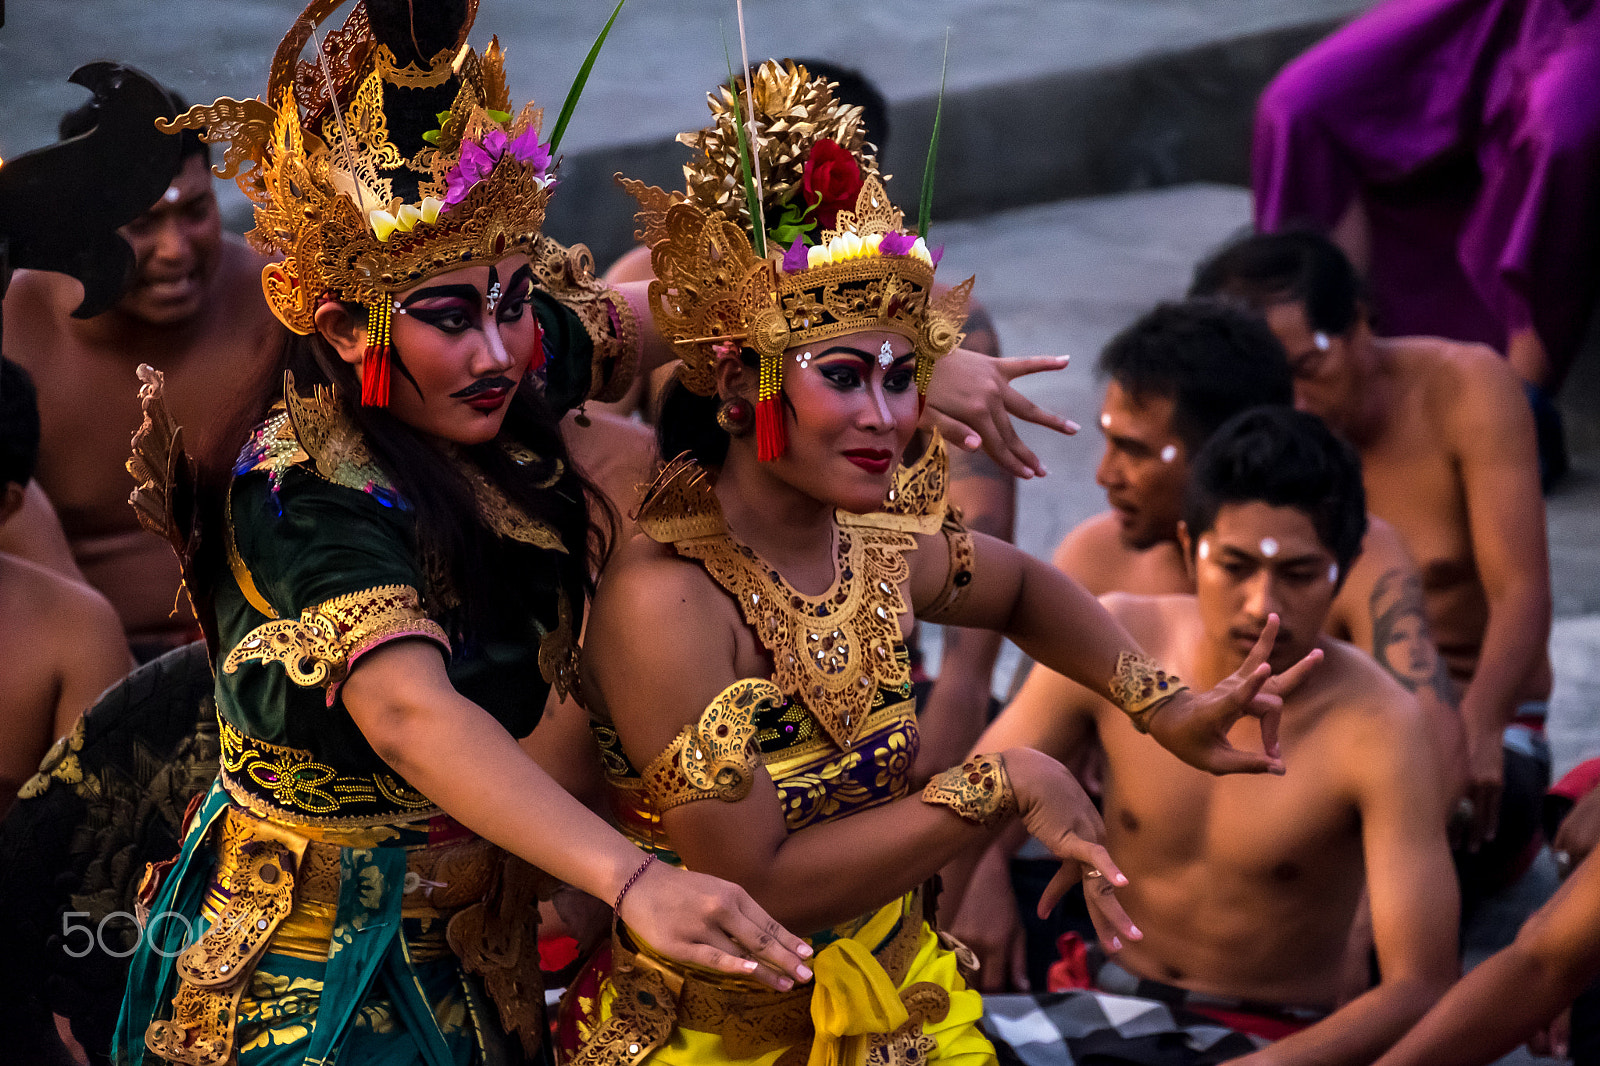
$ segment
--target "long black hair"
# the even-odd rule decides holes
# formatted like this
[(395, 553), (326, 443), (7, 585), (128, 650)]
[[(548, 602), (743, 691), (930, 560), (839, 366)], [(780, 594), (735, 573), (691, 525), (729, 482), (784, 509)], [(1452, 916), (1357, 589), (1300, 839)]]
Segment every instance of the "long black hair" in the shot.
[[(365, 407), (351, 399), (360, 396), (360, 379), (319, 334), (300, 336), (287, 331), (274, 377), (281, 383), (283, 368), (293, 373), (296, 390), (304, 394), (316, 385), (330, 385), (376, 461), (415, 518), (416, 542), (430, 578), (450, 593), (442, 619), (454, 637), (469, 637), (497, 613), (489, 606), (505, 601), (509, 586), (537, 585), (564, 590), (575, 610), (593, 593), (595, 577), (616, 540), (617, 520), (610, 503), (573, 464), (561, 432), (560, 418), (531, 381), (524, 381), (510, 403), (499, 435), (488, 443), (461, 447), (457, 452), (528, 517), (553, 529), (567, 553), (550, 553), (556, 567), (555, 575), (516, 575), (511, 581), (498, 561), (497, 536), (484, 526), (472, 484), (458, 459), (424, 438), (384, 407)], [(222, 492), (236, 456), (251, 428), (265, 418), (269, 404), (257, 395), (232, 423), (233, 428), (206, 463), (212, 514), (220, 519)], [(392, 352), (395, 387), (409, 387), (409, 376), (398, 352)], [(507, 443), (521, 445), (536, 457), (524, 463), (514, 461), (504, 447)], [(359, 322), (365, 309), (346, 305)]]

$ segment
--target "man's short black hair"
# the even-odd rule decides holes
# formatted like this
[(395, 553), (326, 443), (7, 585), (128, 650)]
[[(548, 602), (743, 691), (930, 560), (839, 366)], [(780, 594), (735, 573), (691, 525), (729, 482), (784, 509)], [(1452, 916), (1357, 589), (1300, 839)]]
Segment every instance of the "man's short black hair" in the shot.
[(1353, 327), (1364, 299), (1361, 282), (1348, 257), (1333, 241), (1319, 233), (1307, 230), (1248, 236), (1225, 247), (1197, 267), (1190, 289), (1190, 296), (1224, 296), (1237, 298), (1260, 310), (1274, 303), (1297, 302), (1303, 305), (1310, 328), (1338, 336)]
[(1285, 351), (1260, 316), (1230, 302), (1206, 298), (1159, 304), (1113, 338), (1101, 354), (1097, 368), (1140, 401), (1153, 395), (1174, 401), (1173, 427), (1192, 456), (1221, 424), (1239, 412), (1259, 405), (1292, 403), (1293, 383)]
[(1222, 506), (1255, 502), (1298, 509), (1310, 518), (1320, 541), (1338, 561), (1341, 583), (1360, 550), (1368, 524), (1359, 456), (1352, 447), (1313, 415), (1282, 405), (1244, 411), (1216, 431), (1192, 462), (1183, 515), (1193, 544), (1212, 529)]
[(12, 482), (26, 486), (33, 476), (39, 451), (40, 425), (34, 385), (26, 370), (8, 359), (0, 358), (0, 489)]
[[(58, 138), (64, 140), (84, 134), (95, 127), (99, 121), (99, 110), (95, 99), (91, 98), (80, 106), (64, 114), (58, 124)], [(180, 135), (180, 145), (179, 170), (191, 156), (200, 155), (209, 166), (212, 161), (210, 145), (203, 141), (198, 130), (186, 129)], [(189, 105), (179, 94), (163, 87), (163, 91), (178, 116), (188, 110)]]

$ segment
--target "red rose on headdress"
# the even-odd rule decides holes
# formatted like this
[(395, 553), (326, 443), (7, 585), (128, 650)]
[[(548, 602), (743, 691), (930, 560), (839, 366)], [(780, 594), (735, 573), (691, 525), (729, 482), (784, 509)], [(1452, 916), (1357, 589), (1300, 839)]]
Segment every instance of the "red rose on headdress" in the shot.
[(804, 165), (802, 187), (807, 203), (816, 206), (818, 220), (822, 229), (834, 228), (840, 210), (853, 210), (863, 182), (861, 169), (853, 155), (831, 139), (819, 139), (814, 145)]

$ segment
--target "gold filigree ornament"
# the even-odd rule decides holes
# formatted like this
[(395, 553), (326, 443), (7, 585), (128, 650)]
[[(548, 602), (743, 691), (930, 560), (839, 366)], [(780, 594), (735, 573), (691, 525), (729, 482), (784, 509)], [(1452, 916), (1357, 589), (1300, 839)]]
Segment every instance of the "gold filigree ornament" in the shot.
[(782, 690), (766, 679), (743, 679), (727, 687), (715, 698), (693, 725), (686, 725), (673, 742), (652, 761), (642, 774), (644, 785), (657, 814), (703, 798), (735, 803), (749, 794), (760, 759), (755, 745), (756, 717), (761, 712), (782, 706), (785, 700)]
[(911, 692), (909, 669), (895, 652), (903, 640), (898, 617), (907, 610), (900, 588), (910, 573), (904, 554), (917, 546), (912, 534), (874, 527), (868, 518), (837, 512), (836, 581), (817, 597), (801, 594), (753, 551), (733, 538), (705, 472), (691, 461), (681, 460), (668, 466), (647, 492), (636, 520), (641, 531), (661, 543), (671, 543), (678, 554), (697, 560), (732, 597), (774, 663), (773, 681), (781, 693), (802, 703), (844, 751), (854, 748), (882, 689), (907, 699)]
[(1142, 733), (1148, 733), (1150, 720), (1161, 705), (1188, 687), (1180, 678), (1161, 669), (1153, 659), (1143, 654), (1123, 651), (1119, 653), (1109, 685), (1112, 702), (1127, 714), (1133, 725)]
[(786, 249), (765, 233), (758, 243), (743, 190), (730, 89), (711, 97), (714, 125), (678, 138), (697, 152), (685, 169), (687, 192), (670, 193), (619, 176), (619, 182), (639, 203), (637, 237), (650, 247), (654, 273), (649, 296), (660, 330), (677, 347), (684, 384), (701, 396), (713, 393), (716, 360), (745, 346), (761, 357), (761, 386), (758, 402), (758, 442), (763, 460), (775, 458), (787, 449), (781, 437), (768, 446), (761, 419), (774, 417), (785, 368), (781, 356), (788, 347), (865, 331), (896, 332), (911, 341), (917, 356), (917, 386), (924, 393), (936, 360), (959, 345), (972, 281), (936, 294), (934, 258), (921, 238), (905, 233), (903, 214), (891, 204), (860, 122), (860, 110), (836, 101), (831, 82), (810, 76), (802, 65), (769, 61), (756, 70), (748, 99), (741, 81), (740, 104), (752, 99), (755, 109), (754, 142), (762, 177), (762, 219), (769, 228), (783, 218), (812, 217), (803, 183), (807, 164), (819, 142), (830, 141), (851, 155), (863, 180), (851, 209), (839, 210), (831, 228), (815, 223), (816, 232)]
[[(341, 5), (339, 0), (313, 0), (278, 49), (265, 99), (243, 101), (223, 98), (156, 125), (167, 133), (194, 128), (209, 143), (228, 145), (216, 175), (234, 178), (254, 205), (255, 227), (247, 236), (254, 248), (278, 260), (263, 268), (263, 289), (274, 314), (295, 333), (312, 333), (315, 310), (328, 295), (371, 307), (436, 274), (534, 249), (550, 195), (551, 160), (537, 151), (542, 112), (531, 104), (510, 120), (501, 50), (494, 44), (482, 59), (463, 43), (477, 5), (471, 1), (456, 47), (441, 50), (422, 67), (398, 65), (392, 53), (374, 38), (364, 4), (356, 4), (346, 23), (322, 42), (323, 59), (298, 59), (313, 31)], [(386, 85), (403, 92), (451, 84), (460, 86), (434, 143), (412, 149), (392, 141), (384, 110)], [(403, 175), (418, 198), (405, 202), (391, 191)]]

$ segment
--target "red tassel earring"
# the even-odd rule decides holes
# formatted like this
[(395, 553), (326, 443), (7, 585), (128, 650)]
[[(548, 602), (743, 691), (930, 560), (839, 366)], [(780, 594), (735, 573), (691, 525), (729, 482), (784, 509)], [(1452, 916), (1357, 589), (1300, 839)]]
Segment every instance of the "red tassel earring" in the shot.
[(788, 445), (782, 400), (782, 354), (761, 357), (759, 376), (758, 398), (755, 415), (758, 452), (758, 459), (763, 462), (775, 461), (786, 453)]
[(393, 304), (391, 299), (383, 296), (377, 303), (368, 305), (368, 342), (363, 355), (362, 368), (362, 406), (388, 406), (390, 390), (390, 365)]

